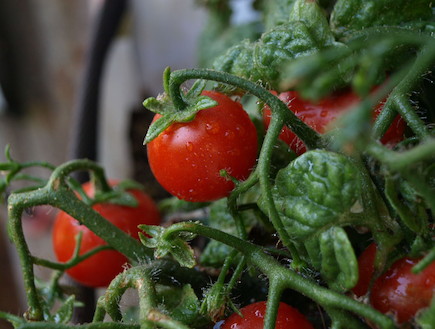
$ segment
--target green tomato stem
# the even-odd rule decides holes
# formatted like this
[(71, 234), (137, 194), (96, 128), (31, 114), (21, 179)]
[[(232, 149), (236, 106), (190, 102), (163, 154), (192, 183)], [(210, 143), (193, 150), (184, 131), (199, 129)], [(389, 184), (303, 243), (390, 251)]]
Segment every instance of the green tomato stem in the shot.
[(296, 264), (301, 264), (298, 254), (289, 237), (283, 225), (279, 215), (276, 209), (272, 195), (272, 186), (269, 173), (272, 151), (279, 134), (285, 122), (301, 138), (309, 149), (323, 146), (323, 141), (319, 134), (307, 125), (301, 120), (277, 97), (262, 87), (250, 81), (227, 73), (206, 69), (195, 69), (191, 70), (182, 70), (171, 72), (169, 87), (170, 96), (177, 109), (182, 110), (187, 106), (180, 91), (181, 84), (190, 79), (200, 79), (211, 80), (235, 86), (242, 89), (255, 96), (269, 106), (273, 113), (270, 125), (265, 137), (260, 153), (258, 163), (257, 170), (261, 188), (268, 206), (269, 216), (283, 243), (291, 252)]
[(187, 106), (180, 91), (181, 85), (186, 81), (192, 79), (199, 79), (210, 80), (227, 84), (240, 88), (255, 96), (271, 107), (273, 115), (279, 115), (286, 119), (290, 127), (304, 142), (308, 148), (317, 148), (322, 144), (320, 136), (311, 128), (296, 116), (293, 112), (288, 110), (287, 106), (278, 98), (262, 87), (246, 79), (223, 72), (207, 69), (193, 69), (189, 70), (179, 70), (171, 73), (169, 88), (170, 96), (177, 109), (182, 110)]
[(281, 280), (277, 277), (270, 277), (269, 280), (268, 299), (267, 297), (266, 311), (264, 323), (264, 329), (274, 329), (277, 317), (279, 306), (281, 296), (282, 292), (285, 288), (285, 286)]
[[(8, 199), (8, 234), (16, 246), (23, 273), (23, 279), (29, 307), (26, 317), (32, 321), (42, 321), (44, 312), (34, 280), (35, 280), (33, 266), (35, 259), (30, 252), (22, 229), (21, 216), (25, 209), (40, 205), (50, 205), (66, 212), (83, 224), (117, 250), (133, 261), (140, 262), (152, 258), (152, 251), (130, 236), (106, 220), (98, 213), (78, 199), (72, 190), (68, 188), (66, 181), (69, 174), (76, 170), (92, 170), (102, 186), (110, 187), (105, 179), (103, 169), (93, 162), (86, 160), (76, 160), (57, 167), (53, 172), (46, 186), (36, 190), (11, 194)], [(36, 258), (37, 263), (44, 262)]]
[[(255, 266), (269, 278), (270, 283), (277, 286), (274, 293), (278, 293), (285, 288), (292, 289), (297, 291), (323, 306), (327, 308), (336, 308), (352, 312), (368, 319), (382, 329), (392, 329), (396, 328), (393, 320), (367, 305), (361, 303), (353, 299), (339, 293), (318, 285), (313, 281), (299, 275), (294, 271), (288, 268), (283, 267), (279, 262), (272, 257), (268, 255), (258, 246), (221, 231), (192, 222), (176, 223), (168, 228), (164, 234), (166, 239), (170, 239), (171, 234), (176, 236), (180, 231), (187, 231), (211, 238), (226, 244), (238, 250), (246, 256), (248, 263), (252, 263)], [(271, 324), (273, 320), (268, 320)]]
[[(384, 109), (379, 115), (373, 126), (372, 136), (376, 139), (379, 139), (387, 130), (396, 115), (396, 110), (398, 111), (408, 124), (419, 137), (424, 139), (430, 136), (430, 133), (424, 123), (416, 114), (413, 108), (409, 104), (408, 100), (404, 101), (404, 96), (411, 92), (413, 88), (421, 78), (435, 62), (435, 43), (432, 38), (420, 52), (418, 56), (410, 68), (407, 68), (405, 75), (394, 89), (387, 101)], [(388, 106), (391, 101), (393, 106)]]
[(388, 166), (391, 170), (400, 172), (408, 169), (413, 165), (420, 161), (432, 158), (435, 153), (435, 138), (431, 138), (426, 140), (422, 143), (412, 149), (401, 152), (397, 152), (393, 151), (386, 147), (378, 143), (373, 142), (368, 145), (367, 149), (367, 153), (368, 153)]

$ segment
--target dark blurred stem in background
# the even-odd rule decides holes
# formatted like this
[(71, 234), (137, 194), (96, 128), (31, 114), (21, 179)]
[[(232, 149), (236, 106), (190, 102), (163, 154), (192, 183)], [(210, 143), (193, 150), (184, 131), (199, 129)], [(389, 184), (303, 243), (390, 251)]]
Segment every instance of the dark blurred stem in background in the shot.
[(0, 7), (0, 84), (6, 103), (4, 110), (9, 114), (16, 115), (22, 114), (32, 103), (36, 103), (40, 100), (46, 98), (47, 83), (43, 78), (43, 64), (42, 55), (38, 46), (39, 39), (35, 28), (36, 24), (31, 1), (27, 0), (18, 1), (12, 0), (2, 0)]
[[(74, 125), (70, 155), (70, 159), (83, 158), (87, 158), (93, 160), (97, 160), (98, 152), (97, 148), (100, 95), (101, 78), (103, 73), (107, 55), (112, 41), (116, 35), (124, 14), (126, 12), (128, 0), (106, 0), (103, 4), (94, 25), (92, 37), (86, 60), (86, 62), (76, 104), (74, 111)], [(85, 306), (81, 308), (77, 308), (74, 315), (74, 322), (79, 323), (89, 322), (92, 320), (95, 303), (95, 291), (89, 288), (78, 286), (79, 294), (76, 296)], [(86, 181), (88, 178), (86, 173), (78, 173), (76, 178), (82, 182)]]

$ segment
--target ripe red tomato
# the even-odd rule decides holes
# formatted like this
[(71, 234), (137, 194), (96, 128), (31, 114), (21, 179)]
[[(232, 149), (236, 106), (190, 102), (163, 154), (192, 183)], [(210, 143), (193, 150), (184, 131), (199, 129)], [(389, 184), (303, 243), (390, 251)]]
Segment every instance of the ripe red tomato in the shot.
[(374, 308), (383, 313), (393, 314), (399, 323), (408, 322), (419, 310), (429, 306), (435, 291), (435, 263), (430, 264), (425, 270), (418, 274), (412, 273), (411, 269), (419, 260), (407, 258), (402, 258), (394, 263), (389, 270), (376, 280), (371, 291), (370, 301)]
[[(141, 224), (156, 225), (160, 225), (160, 215), (154, 201), (146, 194), (139, 190), (131, 190), (130, 193), (135, 197), (138, 202), (138, 207), (130, 207), (107, 203), (96, 204), (92, 207), (106, 219), (135, 238), (139, 240), (137, 226)], [(82, 239), (79, 254), (85, 253), (99, 246), (107, 244), (106, 242), (65, 212), (60, 211), (55, 220), (52, 235), (53, 248), (58, 261), (63, 262), (67, 262), (72, 257), (76, 244), (76, 236), (82, 231)], [(114, 250), (105, 250), (99, 252), (75, 266), (66, 271), (72, 278), (84, 285), (92, 287), (103, 287), (108, 285), (114, 277), (122, 271), (124, 266), (128, 261), (126, 257), (120, 253)], [(86, 182), (83, 186), (84, 191), (91, 197), (94, 195), (94, 185)]]
[[(414, 265), (418, 263), (419, 259), (413, 259), (405, 257), (397, 261), (383, 274), (375, 280), (370, 292), (370, 302), (374, 308), (383, 313), (393, 314), (398, 323), (409, 322), (419, 310), (429, 306), (434, 295), (435, 291), (435, 263), (431, 264), (418, 274), (414, 274), (411, 270)], [(361, 296), (367, 293), (370, 279), (374, 271), (374, 261), (376, 249), (375, 244), (371, 244), (360, 256), (358, 261), (360, 270), (360, 279), (353, 291), (357, 296)]]
[[(198, 112), (194, 120), (184, 123), (174, 123), (147, 145), (148, 158), (151, 169), (158, 182), (169, 192), (180, 199), (196, 202), (212, 201), (227, 196), (234, 187), (234, 183), (221, 176), (219, 172), (224, 169), (233, 177), (239, 180), (245, 180), (249, 175), (256, 162), (258, 147), (256, 128), (245, 111), (239, 103), (220, 93), (211, 91), (204, 91), (203, 94), (217, 101), (218, 105)], [(161, 116), (156, 115), (154, 121)]]
[(372, 243), (362, 252), (358, 258), (358, 265), (359, 279), (356, 285), (352, 290), (355, 295), (359, 297), (364, 295), (368, 292), (371, 279), (373, 275), (374, 271), (374, 265), (376, 250), (376, 244)]
[[(319, 133), (324, 133), (328, 125), (337, 118), (359, 102), (360, 102), (359, 96), (351, 91), (344, 90), (333, 94), (315, 103), (302, 99), (297, 92), (293, 91), (284, 92), (278, 95), (281, 100), (288, 105), (288, 108), (295, 113), (295, 115), (316, 131)], [(401, 117), (397, 116), (390, 127), (381, 139), (382, 143), (387, 144), (396, 144), (403, 139), (405, 127), (405, 123)], [(299, 155), (305, 152), (306, 148), (302, 141), (285, 125), (280, 135), (280, 139), (287, 143), (294, 152)], [(263, 112), (263, 117), (266, 128), (270, 125), (271, 113), (270, 108), (266, 106)], [(378, 115), (382, 109), (382, 102), (374, 109), (374, 118)]]
[[(248, 305), (240, 309), (243, 317), (236, 313), (233, 314), (225, 320), (220, 329), (262, 329), (264, 324), (264, 318), (266, 310), (266, 302), (262, 301)], [(296, 309), (286, 304), (281, 302), (279, 306), (275, 325), (275, 329), (314, 329), (310, 322)]]

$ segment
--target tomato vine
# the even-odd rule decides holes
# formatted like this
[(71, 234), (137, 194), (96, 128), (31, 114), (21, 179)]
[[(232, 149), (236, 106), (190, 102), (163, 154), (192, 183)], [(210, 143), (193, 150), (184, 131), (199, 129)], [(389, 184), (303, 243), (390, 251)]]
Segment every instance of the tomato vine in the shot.
[[(264, 11), (267, 30), (257, 40), (241, 41), (214, 61), (211, 68), (164, 71), (164, 95), (144, 100), (144, 106), (160, 115), (147, 131), (144, 144), (149, 144), (174, 124), (187, 124), (196, 118), (199, 112), (218, 106), (220, 102), (202, 91), (209, 87), (234, 98), (230, 102), (257, 103), (254, 111), (267, 106), (272, 112), (270, 124), (261, 139), (257, 163), (245, 180), (237, 180), (225, 166), (219, 174), (234, 183), (234, 190), (223, 200), (196, 204), (162, 202), (165, 209), (187, 210), (186, 220), (163, 226), (140, 224), (140, 243), (104, 218), (91, 207), (100, 200), (130, 207), (138, 206), (126, 188), (117, 191), (111, 187), (101, 166), (89, 160), (75, 160), (56, 167), (42, 162), (17, 163), (6, 149), (6, 162), (0, 164), (5, 177), (0, 186), (2, 193), (17, 180), (27, 180), (31, 186), (11, 192), (8, 198), (8, 232), (18, 251), (29, 309), (23, 318), (0, 312), (0, 317), (10, 322), (17, 328), (175, 328), (204, 327), (225, 318), (229, 309), (239, 312), (233, 292), (248, 278), (262, 277), (261, 286), (267, 296), (264, 329), (274, 329), (279, 306), (288, 291), (299, 294), (321, 308), (333, 328), (366, 328), (368, 323), (382, 329), (398, 328), (398, 321), (368, 305), (369, 294), (356, 298), (351, 292), (359, 280), (357, 252), (374, 240), (378, 249), (373, 261), (373, 279), (380, 277), (395, 260), (406, 255), (417, 256), (422, 259), (411, 268), (414, 273), (422, 273), (435, 259), (433, 242), (435, 203), (434, 182), (434, 165), (435, 143), (430, 120), (416, 110), (412, 94), (435, 64), (435, 42), (433, 38), (432, 8), (426, 0), (422, 0), (414, 7), (403, 13), (400, 6), (392, 7), (393, 14), (380, 21), (378, 15), (368, 16), (366, 2), (337, 0), (322, 8), (317, 1), (256, 1)], [(78, 243), (71, 261), (60, 263), (34, 256), (28, 248), (21, 221), (23, 210), (38, 205), (49, 205), (69, 214), (108, 243), (79, 256), (81, 235), (77, 236)], [(132, 265), (114, 278), (98, 301), (92, 323), (74, 326), (69, 323), (74, 305), (74, 297), (66, 297), (58, 282), (65, 271), (104, 249), (114, 249), (125, 255)], [(296, 90), (302, 96), (315, 101), (342, 87), (351, 87), (362, 99), (335, 121), (337, 128), (320, 134), (291, 111), (286, 103), (272, 92), (271, 87), (280, 91)], [(378, 143), (399, 113), (409, 128), (403, 141), (391, 148)], [(279, 135), (285, 126), (307, 145), (307, 152), (297, 156), (280, 148)], [(134, 323), (129, 324), (119, 302), (128, 289), (137, 289), (138, 303)], [(96, 200), (88, 196), (71, 175), (77, 171), (88, 171), (100, 192)], [(48, 296), (36, 283), (34, 264), (55, 270)], [(413, 320), (422, 326), (434, 320), (431, 314), (435, 306), (433, 301)], [(24, 174), (25, 169), (37, 166), (52, 171), (48, 180)], [(200, 262), (216, 250), (223, 254), (210, 263), (219, 264), (214, 270)], [(383, 108), (372, 125), (372, 109), (385, 98)], [(193, 246), (197, 240), (205, 239), (209, 245), (198, 252)], [(201, 208), (205, 214), (198, 220), (189, 211)], [(288, 19), (274, 12), (283, 7), (290, 12)], [(219, 1), (203, 2), (216, 10)], [(53, 301), (60, 298), (62, 306), (55, 310)], [(183, 88), (189, 80), (196, 80), (190, 89)], [(373, 10), (381, 12), (380, 4), (373, 4)], [(278, 163), (277, 154), (282, 157), (289, 156)]]

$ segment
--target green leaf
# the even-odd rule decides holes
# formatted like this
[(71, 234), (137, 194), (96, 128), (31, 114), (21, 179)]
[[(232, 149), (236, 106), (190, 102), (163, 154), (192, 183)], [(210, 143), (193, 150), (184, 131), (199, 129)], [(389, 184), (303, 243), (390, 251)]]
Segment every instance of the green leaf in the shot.
[(340, 226), (348, 223), (352, 206), (357, 202), (360, 194), (359, 189), (358, 170), (349, 158), (341, 154), (320, 150), (313, 150), (305, 153), (278, 172), (273, 191), (274, 198), (278, 211), (282, 217), (284, 226), (290, 236), (296, 239), (302, 239), (333, 226)]
[[(344, 155), (324, 150), (315, 150), (304, 153), (278, 172), (272, 192), (276, 207), (286, 230), (300, 254), (314, 268), (320, 271), (323, 278), (332, 289), (342, 292), (348, 290), (354, 286), (358, 278), (358, 268), (355, 253), (343, 227), (361, 220), (360, 216), (354, 213), (360, 202), (360, 175), (358, 169), (351, 159)], [(267, 213), (266, 206), (262, 200), (258, 205)]]
[(231, 252), (233, 249), (227, 245), (219, 241), (211, 240), (206, 246), (202, 252), (200, 259), (200, 263), (205, 266), (209, 266), (217, 268), (221, 267), (224, 262), (226, 258)]
[(329, 26), (324, 10), (319, 7), (317, 1), (300, 0), (296, 0), (293, 6), (289, 16), (289, 21), (296, 21), (303, 22), (306, 26), (314, 43), (324, 46), (334, 44), (334, 38)]
[(331, 288), (337, 291), (344, 292), (354, 287), (358, 280), (358, 263), (352, 246), (345, 231), (340, 227), (332, 227), (320, 235), (321, 269), (321, 274)]
[(336, 35), (341, 37), (352, 32), (365, 29), (376, 26), (402, 26), (407, 23), (417, 23), (423, 20), (429, 20), (432, 16), (433, 0), (415, 0), (411, 1), (407, 0), (338, 0), (335, 5), (331, 15), (331, 26)]
[(433, 327), (435, 323), (435, 296), (433, 296), (431, 304), (428, 308), (424, 309), (417, 317), (416, 321), (422, 329), (431, 329), (435, 328)]
[(194, 256), (194, 252), (187, 242), (193, 239), (195, 235), (187, 232), (183, 232), (176, 234), (166, 234), (166, 229), (160, 226), (146, 225), (139, 225), (138, 228), (145, 232), (148, 236), (139, 232), (139, 236), (140, 240), (146, 247), (154, 249), (154, 256), (158, 259), (170, 255), (176, 259), (181, 265), (190, 268), (196, 265), (196, 261)]
[(262, 6), (262, 10), (264, 18), (263, 18), (266, 31), (267, 31), (276, 26), (288, 22), (289, 17), (289, 13), (291, 9), (295, 2), (295, 0), (270, 0), (268, 1), (263, 1)]
[[(190, 247), (187, 242), (182, 239), (173, 239), (171, 243), (169, 252), (180, 264), (182, 266), (190, 268), (194, 267), (196, 265), (196, 261), (194, 256), (194, 252), (193, 248)], [(164, 256), (163, 254), (162, 257)]]
[(168, 312), (169, 316), (175, 320), (190, 325), (194, 324), (202, 318), (200, 314), (200, 303), (191, 285), (188, 284), (181, 287), (176, 287), (158, 286), (157, 289), (158, 297), (161, 303), (164, 304), (165, 311)]
[[(335, 43), (333, 35), (329, 28), (328, 22), (323, 11), (318, 5), (316, 1), (297, 0), (293, 5), (287, 21), (280, 24), (265, 32), (257, 42), (250, 42), (246, 40), (230, 48), (226, 54), (217, 58), (213, 65), (216, 70), (224, 71), (266, 85), (272, 89), (278, 88), (283, 78), (283, 66), (290, 63), (296, 59), (317, 53), (321, 49), (329, 47), (333, 47), (340, 44)], [(282, 4), (287, 6), (290, 4)]]

